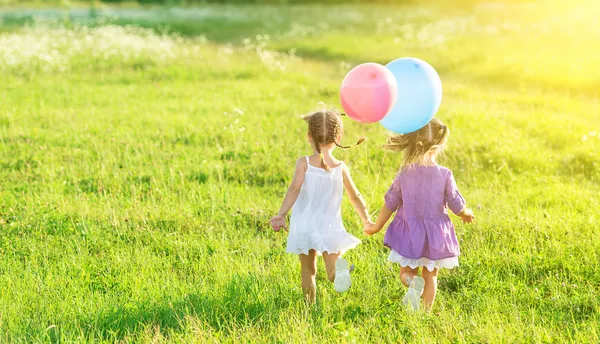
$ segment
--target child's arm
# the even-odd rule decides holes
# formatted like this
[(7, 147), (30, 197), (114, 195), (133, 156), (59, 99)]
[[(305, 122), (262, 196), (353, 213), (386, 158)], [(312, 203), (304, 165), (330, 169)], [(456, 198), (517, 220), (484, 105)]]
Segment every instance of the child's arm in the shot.
[(370, 235), (374, 234), (378, 232), (383, 228), (393, 214), (395, 212), (389, 209), (384, 205), (381, 209), (378, 217), (377, 220), (374, 225), (369, 228), (365, 228), (364, 232), (366, 235)]
[(285, 218), (287, 214), (294, 204), (297, 199), (304, 181), (307, 166), (305, 158), (301, 158), (296, 161), (295, 173), (292, 181), (285, 195), (279, 211), (277, 215), (271, 218), (269, 222), (275, 231), (279, 231), (281, 228), (288, 229)]
[(388, 190), (385, 195), (385, 201), (384, 205), (381, 209), (379, 216), (376, 222), (373, 226), (369, 228), (365, 228), (364, 233), (367, 235), (371, 235), (376, 233), (380, 231), (386, 224), (390, 218), (393, 214), (402, 204), (403, 200), (402, 201), (401, 182), (399, 176), (397, 176)]
[(471, 209), (466, 206), (466, 202), (460, 193), (457, 186), (454, 178), (452, 172), (449, 172), (449, 174), (447, 177), (445, 191), (445, 200), (448, 206), (448, 208), (458, 216), (459, 216), (464, 223), (472, 223), (475, 218), (475, 216)]
[(456, 215), (459, 216), (464, 223), (471, 223), (474, 221), (475, 217), (474, 213), (473, 212), (470, 208), (465, 207)]
[(344, 164), (342, 168), (344, 187), (349, 196), (351, 202), (356, 211), (361, 219), (363, 226), (367, 227), (372, 224), (371, 220), (369, 216), (366, 203), (358, 190), (351, 177), (348, 167)]

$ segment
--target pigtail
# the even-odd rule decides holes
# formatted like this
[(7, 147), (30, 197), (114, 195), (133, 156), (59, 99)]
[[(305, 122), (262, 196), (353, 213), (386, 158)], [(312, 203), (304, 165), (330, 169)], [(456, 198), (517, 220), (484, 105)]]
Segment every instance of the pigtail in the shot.
[[(320, 110), (302, 118), (308, 125), (308, 133), (312, 139), (313, 145), (321, 160), (321, 167), (329, 172), (330, 168), (324, 160), (321, 145), (333, 143), (340, 148), (347, 149), (352, 147), (350, 146), (344, 146), (338, 141), (338, 137), (343, 133), (343, 123), (340, 117), (346, 115), (333, 110)], [(355, 145), (358, 145), (365, 141), (364, 137), (359, 139)]]
[[(320, 141), (318, 140), (314, 140), (315, 142), (315, 147), (318, 153), (321, 160), (321, 165), (326, 171), (330, 171), (330, 168), (324, 160), (324, 157), (322, 153), (320, 148), (320, 144), (316, 141)], [(322, 113), (322, 138), (327, 138), (327, 113), (325, 112), (326, 113)]]
[(444, 136), (445, 133), (447, 129), (447, 126), (442, 124), (440, 127), (440, 133), (439, 131), (440, 136)]
[(347, 149), (351, 147), (349, 146), (344, 146), (339, 143), (336, 141), (334, 141), (335, 145), (340, 148), (345, 149)]
[[(331, 134), (332, 136), (331, 138), (336, 146), (343, 149), (348, 149), (352, 147), (352, 146), (346, 146), (341, 144), (340, 142), (336, 141), (337, 136), (343, 131), (343, 125), (339, 118), (332, 118), (333, 123), (334, 129)], [(366, 139), (365, 137), (361, 137), (353, 146), (358, 146), (359, 145), (365, 141)], [(344, 113), (340, 113), (332, 111), (335, 114), (339, 117), (348, 116)]]
[(330, 168), (324, 160), (324, 157), (321, 151), (319, 143), (318, 144), (315, 140), (315, 147), (318, 153), (321, 161), (321, 167), (327, 171), (330, 171)]
[(350, 146), (345, 146), (340, 144), (339, 142), (335, 141), (334, 142), (337, 147), (344, 149), (348, 149), (354, 146), (357, 146), (363, 143), (366, 139), (365, 137), (361, 137), (354, 145)]
[[(318, 134), (319, 129), (325, 132), (325, 124), (324, 126), (325, 118), (325, 113), (319, 111), (307, 116), (302, 117), (304, 121), (308, 123), (309, 135), (311, 136), (315, 149), (319, 155), (321, 162), (321, 167), (327, 171), (331, 170), (324, 160), (320, 145), (323, 140), (323, 136)], [(318, 116), (322, 116), (323, 120), (321, 122)], [(317, 123), (320, 121), (321, 126)]]

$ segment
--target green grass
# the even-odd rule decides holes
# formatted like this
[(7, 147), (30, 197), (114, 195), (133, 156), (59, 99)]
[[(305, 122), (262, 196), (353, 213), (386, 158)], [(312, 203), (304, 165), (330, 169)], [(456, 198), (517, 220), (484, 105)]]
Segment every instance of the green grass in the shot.
[[(117, 27), (91, 19), (59, 17), (62, 24), (32, 24), (30, 15), (0, 12), (0, 119), (0, 341), (9, 342), (333, 342), (491, 342), (600, 342), (600, 309), (599, 226), (600, 130), (598, 25), (586, 4), (568, 6), (539, 4), (451, 8), (447, 5), (368, 6), (204, 7), (193, 15), (152, 8), (142, 20), (116, 13), (113, 24), (137, 23), (156, 31)], [(387, 263), (381, 235), (366, 239), (346, 256), (357, 266), (351, 291), (338, 296), (319, 269), (317, 305), (309, 309), (302, 301), (298, 258), (285, 253), (285, 236), (267, 230), (267, 219), (277, 211), (297, 158), (310, 153), (301, 116), (322, 101), (338, 107), (338, 87), (345, 73), (355, 64), (368, 61), (386, 62), (399, 56), (417, 56), (437, 67), (444, 84), (444, 98), (439, 116), (453, 131), (443, 163), (453, 170), (464, 195), (476, 211), (477, 223), (469, 227), (455, 221), (462, 250), (459, 269), (441, 272), (438, 299), (432, 314), (411, 316), (402, 309), (398, 267)], [(360, 125), (346, 120), (346, 143), (365, 135), (368, 143), (338, 154), (350, 167), (373, 212), (378, 209), (400, 163), (400, 156), (380, 150), (386, 135), (381, 125)], [(346, 199), (343, 210), (348, 231), (362, 238), (359, 220)]]

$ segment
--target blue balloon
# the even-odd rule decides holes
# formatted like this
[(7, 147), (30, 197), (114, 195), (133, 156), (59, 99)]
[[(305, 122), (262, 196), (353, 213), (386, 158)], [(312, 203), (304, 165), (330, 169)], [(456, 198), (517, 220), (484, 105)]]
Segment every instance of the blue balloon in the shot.
[(386, 66), (395, 76), (398, 88), (398, 94), (396, 103), (390, 111), (380, 122), (386, 129), (396, 133), (404, 134), (416, 131), (425, 126), (434, 116), (440, 107), (442, 96), (442, 84), (439, 76), (433, 67), (426, 62), (416, 58), (400, 58), (389, 63)]

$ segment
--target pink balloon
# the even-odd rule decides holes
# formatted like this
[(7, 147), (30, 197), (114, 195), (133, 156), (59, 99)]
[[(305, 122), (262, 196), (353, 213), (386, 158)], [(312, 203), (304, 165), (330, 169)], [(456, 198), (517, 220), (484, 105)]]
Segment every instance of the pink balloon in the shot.
[(340, 96), (342, 106), (348, 115), (353, 119), (362, 123), (372, 123), (381, 120), (392, 108), (396, 102), (397, 94), (397, 84), (394, 76), (391, 71), (384, 66), (376, 63), (364, 63), (353, 68), (345, 77), (341, 85)]

